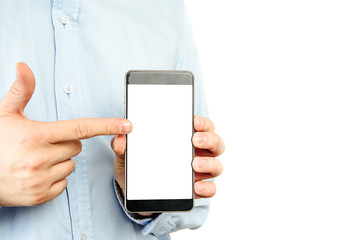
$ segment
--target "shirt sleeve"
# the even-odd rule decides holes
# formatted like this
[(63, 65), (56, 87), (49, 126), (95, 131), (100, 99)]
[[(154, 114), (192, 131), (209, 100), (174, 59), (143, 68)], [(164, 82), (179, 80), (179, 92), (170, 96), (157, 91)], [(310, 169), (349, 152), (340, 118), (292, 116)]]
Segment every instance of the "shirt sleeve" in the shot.
[[(204, 223), (208, 215), (210, 202), (210, 199), (196, 199), (194, 208), (190, 212), (168, 213), (164, 213), (150, 218), (140, 219), (138, 215), (127, 212), (124, 206), (120, 187), (115, 185), (118, 199), (126, 215), (133, 221), (143, 226), (142, 231), (142, 235), (152, 234), (161, 239), (166, 239), (166, 236), (170, 233), (178, 230), (187, 228), (192, 229), (197, 229)], [(208, 117), (208, 112), (206, 103), (205, 94), (198, 54), (194, 40), (190, 21), (183, 0), (178, 0), (179, 5), (179, 26), (181, 26), (179, 31), (179, 47), (177, 52), (177, 56), (174, 69), (177, 70), (186, 70), (190, 71), (194, 74), (195, 92), (195, 114), (201, 116)]]
[(145, 236), (151, 234), (157, 237), (161, 237), (165, 236), (170, 233), (178, 230), (187, 228), (192, 229), (196, 229), (200, 227), (205, 221), (208, 215), (210, 199), (195, 199), (195, 205), (192, 211), (188, 212), (170, 213), (164, 213), (153, 215), (147, 218), (143, 218), (143, 217), (137, 214), (131, 213), (126, 210), (124, 206), (124, 201), (121, 189), (117, 183), (114, 178), (114, 186), (117, 198), (123, 210), (130, 220), (138, 224), (143, 226), (141, 233)]

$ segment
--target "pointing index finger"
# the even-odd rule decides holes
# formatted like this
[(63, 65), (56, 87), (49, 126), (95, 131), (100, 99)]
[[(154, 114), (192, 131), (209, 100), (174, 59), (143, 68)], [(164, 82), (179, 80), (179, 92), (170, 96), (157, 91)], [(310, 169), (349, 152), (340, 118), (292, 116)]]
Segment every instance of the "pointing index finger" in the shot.
[(104, 135), (115, 135), (126, 134), (130, 133), (132, 129), (132, 125), (130, 121), (126, 119), (118, 118), (85, 118), (81, 119), (67, 120), (55, 122), (48, 123), (49, 142), (54, 143), (65, 141), (74, 140), (78, 140), (87, 139), (95, 136)]

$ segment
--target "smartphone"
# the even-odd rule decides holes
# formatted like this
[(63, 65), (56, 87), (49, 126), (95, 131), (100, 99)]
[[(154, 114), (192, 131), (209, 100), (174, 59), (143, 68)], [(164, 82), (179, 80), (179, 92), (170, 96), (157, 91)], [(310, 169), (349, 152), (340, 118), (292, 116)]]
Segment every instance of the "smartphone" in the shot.
[(125, 207), (130, 212), (155, 212), (178, 211), (188, 211), (193, 208), (194, 200), (194, 175), (192, 167), (192, 161), (194, 157), (194, 148), (192, 142), (192, 138), (194, 131), (194, 75), (188, 71), (133, 71), (126, 73), (125, 116), (133, 123), (133, 131), (127, 137), (125, 160), (126, 176)]

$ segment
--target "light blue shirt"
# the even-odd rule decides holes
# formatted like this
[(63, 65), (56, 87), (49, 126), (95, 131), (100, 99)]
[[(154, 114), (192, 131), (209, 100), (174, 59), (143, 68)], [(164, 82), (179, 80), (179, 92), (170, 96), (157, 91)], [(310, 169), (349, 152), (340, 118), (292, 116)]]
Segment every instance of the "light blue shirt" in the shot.
[[(33, 71), (36, 81), (36, 90), (26, 109), (25, 114), (29, 119), (43, 121), (56, 121), (68, 119), (85, 118), (124, 117), (124, 74), (131, 69), (177, 69), (193, 71), (195, 78), (195, 113), (203, 116), (207, 115), (199, 64), (188, 18), (182, 0), (82, 0), (48, 0), (26, 1), (2, 0), (0, 4), (0, 100), (4, 97), (15, 79), (15, 64), (20, 61), (26, 62)], [(0, 208), (0, 239), (22, 240), (109, 239), (170, 239), (170, 232), (185, 228), (197, 228), (205, 221), (209, 206), (209, 200), (196, 200), (196, 207), (189, 213), (163, 213), (155, 219), (138, 220), (136, 216), (126, 213), (122, 206), (121, 198), (114, 187), (114, 180), (113, 166), (114, 154), (110, 146), (111, 136), (101, 136), (83, 141), (82, 151), (76, 158), (78, 165), (73, 173), (69, 176), (67, 189), (55, 199), (45, 204), (33, 207)]]

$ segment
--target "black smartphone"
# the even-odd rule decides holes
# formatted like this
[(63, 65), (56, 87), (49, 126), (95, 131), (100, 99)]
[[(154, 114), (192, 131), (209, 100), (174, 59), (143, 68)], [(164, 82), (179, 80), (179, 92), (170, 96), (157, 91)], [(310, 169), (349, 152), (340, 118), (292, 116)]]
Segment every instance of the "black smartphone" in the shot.
[(127, 140), (125, 156), (126, 179), (125, 206), (129, 212), (155, 212), (178, 211), (188, 211), (193, 208), (194, 200), (194, 175), (192, 167), (192, 161), (194, 157), (194, 148), (192, 142), (192, 136), (194, 132), (194, 75), (188, 71), (140, 71), (134, 70), (128, 72), (125, 77), (126, 83), (126, 111), (125, 116), (133, 123), (133, 131), (127, 135)]

